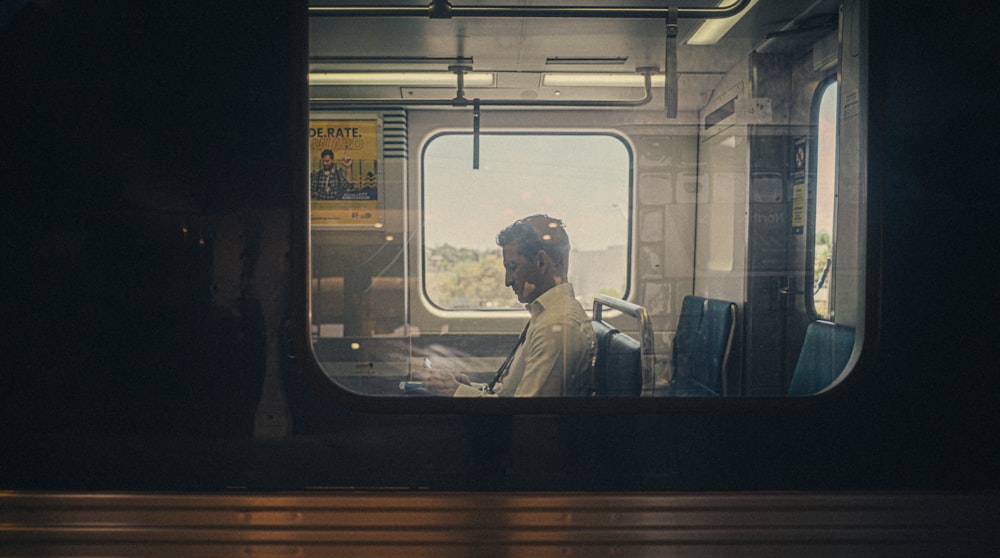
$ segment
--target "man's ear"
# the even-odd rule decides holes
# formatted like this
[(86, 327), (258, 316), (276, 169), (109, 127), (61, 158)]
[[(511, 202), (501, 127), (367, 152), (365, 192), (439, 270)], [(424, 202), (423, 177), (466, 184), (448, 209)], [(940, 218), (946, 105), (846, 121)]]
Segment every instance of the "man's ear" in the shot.
[(551, 268), (554, 264), (552, 257), (544, 249), (537, 252), (536, 257), (536, 263), (539, 268), (543, 268), (547, 267)]
[(565, 281), (565, 277), (561, 276), (560, 271), (551, 255), (544, 250), (540, 250), (536, 256), (536, 262), (541, 276), (545, 277), (553, 283), (550, 286), (558, 285)]

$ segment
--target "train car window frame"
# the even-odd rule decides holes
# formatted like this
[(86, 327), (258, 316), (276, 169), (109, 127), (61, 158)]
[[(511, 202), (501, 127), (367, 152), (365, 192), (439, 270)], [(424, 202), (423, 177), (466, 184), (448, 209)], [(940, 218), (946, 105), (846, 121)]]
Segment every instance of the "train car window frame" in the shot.
[[(447, 244), (458, 235), (443, 235), (435, 229), (434, 223), (446, 222), (440, 216), (448, 209), (439, 209), (451, 194), (438, 194), (428, 180), (436, 180), (438, 169), (428, 164), (428, 154), (442, 141), (470, 139), (469, 143), (458, 150), (460, 161), (450, 156), (446, 158), (459, 164), (450, 172), (458, 174), (471, 171), (462, 177), (452, 176), (450, 180), (474, 181), (501, 187), (500, 177), (505, 170), (491, 168), (492, 153), (502, 148), (501, 157), (529, 155), (533, 152), (517, 153), (508, 138), (572, 138), (576, 140), (595, 138), (621, 149), (622, 160), (616, 163), (611, 170), (622, 173), (608, 187), (621, 187), (620, 191), (601, 190), (602, 185), (586, 178), (562, 178), (565, 183), (561, 188), (568, 194), (574, 186), (590, 190), (592, 200), (614, 200), (606, 204), (604, 220), (621, 221), (619, 234), (605, 247), (621, 264), (609, 264), (608, 268), (623, 270), (620, 285), (600, 283), (600, 288), (591, 288), (593, 266), (581, 261), (594, 241), (595, 233), (593, 214), (584, 215), (585, 205), (570, 211), (568, 197), (545, 200), (542, 191), (500, 192), (490, 204), (496, 214), (491, 225), (476, 223), (480, 230), (467, 240), (478, 247), (476, 260), (495, 258), (500, 252), (494, 240), (500, 229), (521, 217), (541, 212), (562, 219), (568, 230), (573, 251), (570, 258), (569, 277), (584, 308), (590, 310), (594, 294), (600, 293), (626, 299), (632, 291), (633, 203), (635, 154), (629, 142), (621, 135), (608, 131), (546, 129), (542, 130), (482, 131), (477, 139), (467, 131), (447, 131), (436, 133), (427, 139), (421, 150), (420, 171), (420, 295), (425, 306), (432, 312), (439, 315), (488, 312), (502, 314), (523, 311), (523, 307), (503, 284), (503, 271), (498, 259), (491, 268), (477, 270), (484, 279), (495, 281), (498, 294), (486, 304), (459, 306), (444, 304), (440, 293), (434, 292), (427, 272), (434, 266), (431, 252), (440, 249), (439, 245), (429, 246), (428, 237)], [(586, 162), (581, 152), (582, 142), (576, 141), (575, 149), (564, 150), (562, 157)], [(564, 174), (568, 164), (547, 167)], [(472, 252), (473, 248), (455, 245), (456, 251)], [(534, 161), (541, 168), (548, 163), (540, 158)], [(609, 165), (604, 161), (599, 170), (606, 170)], [(449, 210), (468, 211), (468, 206)], [(545, 146), (543, 142), (532, 146), (537, 149)], [(537, 179), (553, 179), (551, 174)], [(477, 140), (478, 147), (473, 146), (472, 139)], [(501, 300), (504, 296), (508, 299), (505, 305)], [(489, 145), (495, 139), (499, 145)], [(515, 201), (508, 197), (515, 193)], [(488, 176), (494, 171), (498, 176)], [(590, 211), (601, 209), (595, 206)]]

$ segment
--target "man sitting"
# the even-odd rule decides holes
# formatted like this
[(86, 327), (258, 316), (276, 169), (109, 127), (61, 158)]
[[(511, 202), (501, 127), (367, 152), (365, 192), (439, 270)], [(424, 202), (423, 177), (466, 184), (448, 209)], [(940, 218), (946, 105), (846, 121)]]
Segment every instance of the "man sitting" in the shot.
[(502, 248), (506, 287), (511, 287), (530, 313), (531, 317), (514, 350), (489, 384), (472, 384), (464, 374), (454, 375), (445, 371), (426, 369), (414, 373), (415, 379), (422, 380), (425, 388), (433, 394), (458, 397), (469, 396), (584, 396), (588, 394), (595, 349), (595, 336), (589, 319), (579, 303), (567, 278), (570, 243), (562, 221), (545, 215), (534, 215), (519, 220), (502, 230), (497, 237), (497, 244)]

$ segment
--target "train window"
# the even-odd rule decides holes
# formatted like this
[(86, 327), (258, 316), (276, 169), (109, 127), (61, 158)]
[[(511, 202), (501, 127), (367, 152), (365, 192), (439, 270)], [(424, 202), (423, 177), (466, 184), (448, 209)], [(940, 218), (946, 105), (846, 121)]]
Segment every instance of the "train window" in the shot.
[[(525, 0), (526, 15), (434, 18), (324, 2), (310, 9), (309, 112), (308, 208), (307, 325), (317, 373), (346, 391), (372, 396), (410, 398), (409, 388), (428, 372), (424, 363), (481, 384), (497, 377), (511, 353), (532, 314), (505, 283), (502, 250), (495, 244), (498, 232), (522, 217), (544, 213), (562, 220), (571, 243), (567, 276), (584, 314), (603, 314), (591, 327), (600, 334), (605, 326), (633, 351), (614, 361), (631, 397), (775, 397), (821, 393), (844, 376), (864, 337), (869, 237), (867, 32), (865, 3), (834, 0), (762, 0), (750, 3), (736, 23), (710, 44), (687, 43), (706, 18), (680, 18), (673, 66), (664, 58), (662, 17), (582, 18), (573, 9), (559, 17)], [(586, 390), (564, 389), (560, 394), (609, 395), (595, 371)], [(524, 409), (552, 410), (541, 404), (526, 403)], [(607, 335), (588, 348), (607, 345)]]
[(820, 318), (833, 318), (833, 308), (830, 294), (833, 280), (834, 248), (835, 235), (834, 231), (836, 200), (836, 182), (837, 96), (838, 88), (836, 80), (829, 80), (817, 92), (818, 100), (814, 116), (816, 124), (816, 140), (815, 159), (816, 163), (814, 204), (811, 235), (813, 239), (813, 283), (810, 295), (814, 314)]
[(440, 309), (523, 310), (512, 290), (505, 286), (500, 252), (495, 240), (498, 231), (519, 218), (540, 213), (562, 218), (571, 239), (569, 278), (584, 308), (589, 308), (596, 293), (622, 298), (627, 296), (629, 275), (630, 203), (632, 158), (630, 149), (622, 139), (608, 134), (510, 133), (480, 133), (478, 164), (474, 164), (474, 137), (467, 133), (448, 133), (435, 136), (427, 144), (422, 155), (423, 269), (424, 293), (430, 303)]

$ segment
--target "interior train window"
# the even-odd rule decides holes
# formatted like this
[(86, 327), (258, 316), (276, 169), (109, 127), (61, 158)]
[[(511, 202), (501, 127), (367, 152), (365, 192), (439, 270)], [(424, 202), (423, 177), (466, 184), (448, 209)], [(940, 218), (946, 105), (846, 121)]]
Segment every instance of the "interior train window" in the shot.
[(836, 80), (829, 80), (818, 90), (815, 117), (817, 131), (815, 155), (816, 162), (814, 208), (814, 218), (812, 222), (813, 254), (812, 268), (813, 272), (813, 281), (811, 293), (813, 312), (817, 317), (829, 319), (834, 314), (830, 295), (833, 278), (834, 250), (834, 230), (836, 201), (837, 107), (838, 86)]
[(443, 310), (523, 310), (511, 288), (505, 286), (500, 250), (496, 243), (497, 232), (515, 220), (534, 214), (545, 214), (562, 219), (571, 241), (569, 280), (584, 307), (589, 308), (596, 293), (622, 298), (628, 294), (632, 156), (628, 145), (618, 137), (602, 134), (545, 134), (496, 133), (480, 134), (478, 164), (474, 164), (474, 137), (467, 133), (446, 133), (429, 140), (422, 156), (423, 182), (422, 188), (423, 262), (424, 291), (429, 303)]

